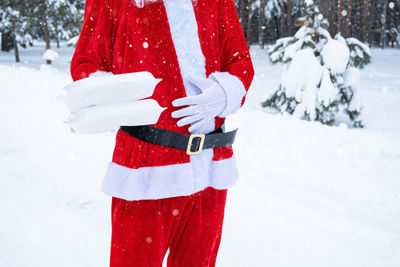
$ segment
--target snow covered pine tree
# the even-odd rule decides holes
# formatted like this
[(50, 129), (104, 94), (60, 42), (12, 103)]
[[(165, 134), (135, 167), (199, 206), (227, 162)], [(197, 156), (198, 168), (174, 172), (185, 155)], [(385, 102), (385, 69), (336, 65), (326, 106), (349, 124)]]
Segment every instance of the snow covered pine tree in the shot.
[(294, 36), (279, 39), (269, 50), (270, 61), (274, 64), (280, 62), (285, 63), (280, 85), (277, 91), (265, 101), (260, 104), (264, 107), (270, 107), (282, 112), (287, 112), (303, 119), (319, 121), (324, 124), (332, 125), (337, 119), (339, 114), (344, 114), (348, 116), (351, 124), (357, 127), (363, 127), (360, 117), (362, 107), (360, 101), (359, 86), (360, 74), (359, 70), (371, 62), (371, 55), (369, 47), (355, 38), (343, 38), (339, 32), (333, 39), (324, 26), (328, 24), (319, 10), (319, 0), (305, 0), (303, 11), (305, 16), (298, 19), (301, 27)]

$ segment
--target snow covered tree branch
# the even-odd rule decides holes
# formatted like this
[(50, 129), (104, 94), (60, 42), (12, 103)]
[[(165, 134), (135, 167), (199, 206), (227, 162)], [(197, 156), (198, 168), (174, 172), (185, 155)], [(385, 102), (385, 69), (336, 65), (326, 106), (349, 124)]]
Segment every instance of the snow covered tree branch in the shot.
[(369, 47), (355, 38), (344, 38), (338, 33), (333, 39), (327, 30), (328, 22), (320, 12), (318, 1), (306, 0), (304, 6), (304, 12), (303, 17), (299, 18), (298, 22), (301, 27), (293, 37), (286, 37), (280, 39), (268, 50), (271, 63), (284, 63), (284, 68), (279, 89), (262, 104), (263, 107), (271, 107), (281, 112), (285, 112), (307, 120), (317, 121), (330, 125), (336, 121), (340, 113), (345, 113), (355, 127), (363, 127), (360, 117), (362, 107), (359, 92), (360, 69), (371, 62), (371, 53)]

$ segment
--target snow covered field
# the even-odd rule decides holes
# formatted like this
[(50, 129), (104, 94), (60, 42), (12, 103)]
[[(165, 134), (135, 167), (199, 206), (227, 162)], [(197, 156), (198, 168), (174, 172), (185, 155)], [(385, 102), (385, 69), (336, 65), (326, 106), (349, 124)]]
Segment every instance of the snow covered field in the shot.
[[(326, 267), (396, 267), (400, 265), (400, 50), (373, 50), (373, 63), (362, 72), (365, 129), (349, 129), (344, 124), (331, 127), (265, 112), (260, 105), (267, 95), (273, 92), (279, 83), (281, 66), (271, 66), (267, 59), (266, 51), (253, 47), (252, 52), (257, 75), (243, 108), (226, 120), (228, 129), (240, 127), (234, 147), (241, 177), (238, 183), (229, 190), (223, 234), (217, 266)], [(62, 49), (54, 67), (41, 66), (43, 47), (39, 46), (21, 53), (22, 64), (13, 65), (13, 54), (0, 54), (0, 120), (1, 124), (0, 139), (0, 266), (108, 266), (110, 231), (110, 198), (100, 193), (99, 189), (107, 164), (111, 159), (115, 136), (111, 133), (88, 136), (71, 134), (67, 126), (62, 124), (69, 112), (56, 98), (61, 92), (61, 88), (70, 82), (67, 62), (73, 51), (70, 47)]]

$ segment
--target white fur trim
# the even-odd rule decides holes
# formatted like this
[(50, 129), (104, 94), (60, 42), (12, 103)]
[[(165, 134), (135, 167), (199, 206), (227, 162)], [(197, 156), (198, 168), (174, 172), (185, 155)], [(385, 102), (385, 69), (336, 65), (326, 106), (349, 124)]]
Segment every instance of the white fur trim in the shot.
[(212, 187), (216, 189), (225, 189), (233, 185), (239, 177), (236, 165), (236, 160), (234, 156), (233, 157), (217, 161), (212, 161), (207, 165), (188, 163), (151, 167), (144, 167), (137, 169), (132, 169), (110, 162), (101, 189), (105, 194), (127, 200), (157, 199), (188, 195), (198, 192), (208, 187)]
[[(205, 59), (201, 49), (198, 31), (198, 26), (194, 11), (192, 0), (164, 0), (164, 2), (170, 27), (171, 35), (177, 56), (181, 74), (183, 78), (186, 94), (188, 96), (196, 95), (201, 93), (201, 90), (200, 90), (186, 79), (187, 75), (197, 75), (206, 78)], [(215, 130), (215, 121), (213, 119), (191, 132), (205, 134)]]
[(241, 106), (241, 102), (246, 93), (245, 87), (238, 77), (227, 72), (214, 72), (208, 77), (213, 79), (219, 83), (225, 91), (227, 98), (227, 104), (225, 108), (218, 116), (222, 118), (227, 116), (237, 111)]
[(144, 6), (144, 0), (135, 0), (136, 6), (140, 8), (143, 8)]
[(167, 14), (172, 38), (177, 55), (182, 76), (184, 77), (190, 73), (196, 74), (202, 77), (206, 77), (205, 64), (205, 58), (202, 52), (199, 39), (197, 22), (194, 11), (192, 0), (164, 0), (164, 4)]
[(92, 73), (88, 76), (91, 77), (95, 77), (108, 76), (112, 76), (113, 74), (112, 72), (98, 71)]

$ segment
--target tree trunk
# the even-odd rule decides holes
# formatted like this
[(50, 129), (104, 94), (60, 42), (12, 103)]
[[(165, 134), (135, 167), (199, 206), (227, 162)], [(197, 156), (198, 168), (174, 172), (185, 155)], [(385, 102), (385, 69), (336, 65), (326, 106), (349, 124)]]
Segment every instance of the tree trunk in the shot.
[[(367, 30), (368, 28), (368, 43), (371, 45), (375, 44), (376, 46), (375, 34), (376, 30), (371, 26), (373, 25), (371, 21), (376, 19), (376, 11), (375, 4), (376, 6), (375, 0), (371, 0), (370, 2), (369, 0), (369, 8), (370, 16), (367, 20), (369, 24)], [(375, 25), (375, 22), (374, 23)]]
[(281, 38), (286, 36), (285, 14), (285, 3), (286, 2), (282, 1), (281, 8), (281, 25), (280, 36)]
[[(328, 18), (329, 21), (329, 16), (331, 12), (330, 9), (331, 7), (330, 2), (335, 2), (333, 1), (325, 0), (321, 0), (319, 5), (319, 9), (321, 13), (322, 13), (325, 18)], [(330, 24), (330, 21), (329, 22)]]
[(386, 29), (387, 17), (387, 12), (388, 0), (384, 0), (383, 10), (381, 20), (381, 48), (383, 49), (385, 45), (386, 41), (386, 32), (385, 34)]
[(9, 52), (13, 47), (14, 42), (12, 34), (9, 32), (2, 32), (1, 37), (1, 49), (2, 51)]
[(243, 28), (244, 26), (245, 21), (244, 18), (245, 18), (244, 13), (246, 5), (246, 1), (244, 0), (240, 0), (239, 16), (241, 24), (242, 24), (242, 28), (245, 29)]
[(292, 34), (292, 7), (291, 0), (287, 0), (286, 6), (287, 12), (287, 32), (288, 36), (291, 36)]
[(248, 3), (248, 8), (249, 12), (247, 26), (247, 42), (249, 49), (252, 42), (252, 27), (253, 11), (252, 6), (253, 0), (249, 0)]
[(58, 50), (60, 47), (60, 45), (58, 36), (56, 36), (56, 43)]
[(330, 0), (329, 12), (327, 17), (330, 25), (329, 28), (331, 35), (333, 35), (337, 33), (338, 31), (337, 25), (335, 20), (335, 16), (337, 7), (337, 0)]
[(342, 26), (343, 18), (342, 12), (344, 9), (344, 0), (339, 0), (339, 2), (337, 12), (337, 22), (338, 32), (340, 32), (343, 36), (343, 30)]
[(351, 32), (352, 26), (352, 14), (354, 6), (354, 0), (349, 0), (349, 3), (347, 15), (345, 19), (345, 35), (346, 37), (350, 37), (352, 34), (352, 30)]
[(328, 20), (329, 25), (329, 29), (328, 29), (331, 35), (334, 36), (337, 32), (337, 23), (335, 15), (336, 15), (337, 11), (336, 8), (337, 10), (338, 3), (337, 5), (337, 0), (321, 0), (320, 3), (320, 9), (325, 18)]
[(42, 0), (42, 20), (44, 35), (45, 40), (46, 44), (46, 49), (50, 49), (50, 37), (47, 18), (47, 13), (46, 0)]
[(15, 56), (15, 60), (18, 64), (20, 62), (19, 51), (18, 46), (18, 42), (16, 41), (16, 37), (14, 34), (13, 39), (13, 43)]
[(260, 7), (260, 24), (259, 35), (260, 45), (262, 49), (264, 49), (265, 41), (264, 34), (264, 30), (266, 27), (266, 20), (265, 11), (266, 1), (268, 0), (261, 0)]
[(55, 37), (57, 48), (60, 48), (59, 37), (58, 23), (56, 19), (54, 22)]
[(369, 15), (369, 7), (368, 0), (362, 0), (361, 6), (362, 5), (361, 9), (360, 22), (360, 32), (359, 37), (360, 41), (365, 42), (368, 40), (368, 36), (369, 22), (370, 20), (368, 19)]

